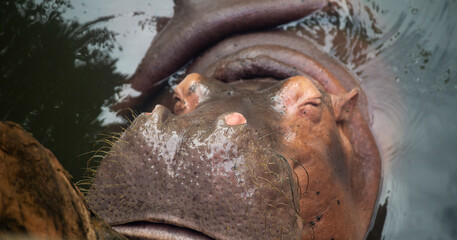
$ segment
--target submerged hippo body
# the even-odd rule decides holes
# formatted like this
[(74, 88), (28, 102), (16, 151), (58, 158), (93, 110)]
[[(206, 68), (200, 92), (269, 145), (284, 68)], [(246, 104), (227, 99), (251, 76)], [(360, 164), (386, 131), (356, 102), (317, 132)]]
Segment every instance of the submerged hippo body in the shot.
[[(253, 29), (255, 25), (250, 22), (244, 27), (226, 27), (231, 18), (240, 21), (247, 16), (254, 22), (261, 21), (260, 27), (271, 26), (298, 18), (297, 9), (304, 15), (325, 5), (326, 1), (267, 1), (264, 6), (262, 1), (222, 1), (217, 9), (214, 4), (204, 1), (178, 1), (175, 16), (154, 41), (136, 72), (129, 81), (134, 89), (144, 94), (124, 99), (114, 109), (127, 106), (153, 112), (141, 114), (122, 135), (102, 162), (88, 196), (89, 206), (118, 231), (133, 239), (363, 239), (369, 227), (378, 192), (380, 179), (380, 156), (369, 128), (370, 121), (366, 97), (352, 74), (337, 61), (314, 46), (309, 40), (283, 31), (252, 33), (229, 38), (217, 44), (200, 55), (187, 69), (188, 76), (174, 90), (175, 104), (163, 101), (172, 111), (161, 105), (148, 109), (143, 101), (157, 88), (157, 83), (212, 43), (231, 33)], [(196, 3), (202, 4), (202, 15), (196, 14), (195, 21), (188, 21), (184, 14), (188, 10), (194, 14)], [(268, 16), (275, 13), (269, 4), (279, 4), (278, 18), (270, 23)], [(252, 7), (248, 12), (240, 11), (242, 4)], [(165, 90), (158, 99), (172, 98)]]

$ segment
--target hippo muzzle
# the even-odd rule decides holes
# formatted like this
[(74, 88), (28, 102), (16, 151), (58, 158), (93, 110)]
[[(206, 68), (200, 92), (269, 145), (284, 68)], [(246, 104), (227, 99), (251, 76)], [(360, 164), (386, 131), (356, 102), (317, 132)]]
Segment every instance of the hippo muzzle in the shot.
[[(253, 107), (240, 104), (247, 101), (246, 94), (232, 92), (225, 98), (211, 103), (202, 110), (176, 116), (160, 104), (151, 113), (141, 114), (124, 134), (103, 161), (93, 187), (88, 198), (92, 208), (117, 230), (131, 237), (143, 237), (154, 238), (155, 233), (171, 226), (184, 227), (183, 233), (177, 233), (177, 227), (170, 231), (176, 235), (187, 234), (197, 231), (211, 238), (222, 239), (242, 239), (246, 236), (256, 239), (301, 239), (302, 224), (299, 212), (299, 190), (296, 177), (286, 159), (273, 149), (274, 142), (265, 136), (270, 130), (265, 126), (254, 127), (257, 121), (245, 116), (250, 116), (248, 109)], [(219, 107), (222, 101), (232, 101), (229, 107)], [(145, 229), (151, 229), (146, 235)]]

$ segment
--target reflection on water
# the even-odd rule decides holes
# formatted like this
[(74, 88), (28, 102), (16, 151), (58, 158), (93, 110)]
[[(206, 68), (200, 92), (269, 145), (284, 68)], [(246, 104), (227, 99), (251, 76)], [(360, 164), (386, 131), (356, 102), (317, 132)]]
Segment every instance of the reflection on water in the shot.
[[(331, 2), (332, 6), (324, 12), (282, 27), (310, 37), (359, 76), (362, 86), (369, 97), (376, 136), (383, 151), (384, 177), (380, 203), (388, 201), (386, 218), (382, 234), (385, 239), (457, 239), (457, 73), (457, 25), (457, 4), (455, 0), (430, 1), (361, 0)], [(1, 23), (0, 36), (0, 119), (18, 122), (55, 153), (67, 170), (79, 180), (89, 155), (80, 155), (93, 149), (93, 144), (103, 130), (96, 119), (105, 103), (111, 101), (124, 79), (132, 73), (145, 52), (155, 31), (155, 16), (170, 16), (172, 12), (172, 1), (136, 1), (132, 3), (119, 0), (103, 1), (71, 1), (71, 6), (63, 1), (2, 0), (0, 4)]]

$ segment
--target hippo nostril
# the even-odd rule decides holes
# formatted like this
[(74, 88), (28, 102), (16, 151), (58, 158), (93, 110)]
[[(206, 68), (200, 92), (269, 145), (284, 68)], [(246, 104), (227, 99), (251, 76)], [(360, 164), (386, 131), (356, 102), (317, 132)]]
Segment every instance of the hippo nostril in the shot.
[(150, 113), (146, 113), (146, 115), (148, 115), (152, 117), (154, 122), (159, 123), (165, 122), (167, 119), (173, 115), (165, 106), (159, 104), (155, 106), (154, 110)]
[(236, 112), (229, 114), (225, 116), (225, 123), (228, 125), (238, 125), (245, 124), (247, 121), (245, 117), (241, 114)]

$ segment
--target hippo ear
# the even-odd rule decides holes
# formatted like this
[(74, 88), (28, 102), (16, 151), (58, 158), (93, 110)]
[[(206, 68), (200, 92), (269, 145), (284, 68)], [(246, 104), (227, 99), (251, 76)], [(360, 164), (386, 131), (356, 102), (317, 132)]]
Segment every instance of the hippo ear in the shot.
[(341, 95), (331, 95), (332, 103), (336, 122), (337, 121), (344, 121), (349, 119), (351, 115), (354, 108), (356, 107), (359, 90), (357, 89), (352, 89), (351, 91), (345, 94)]

